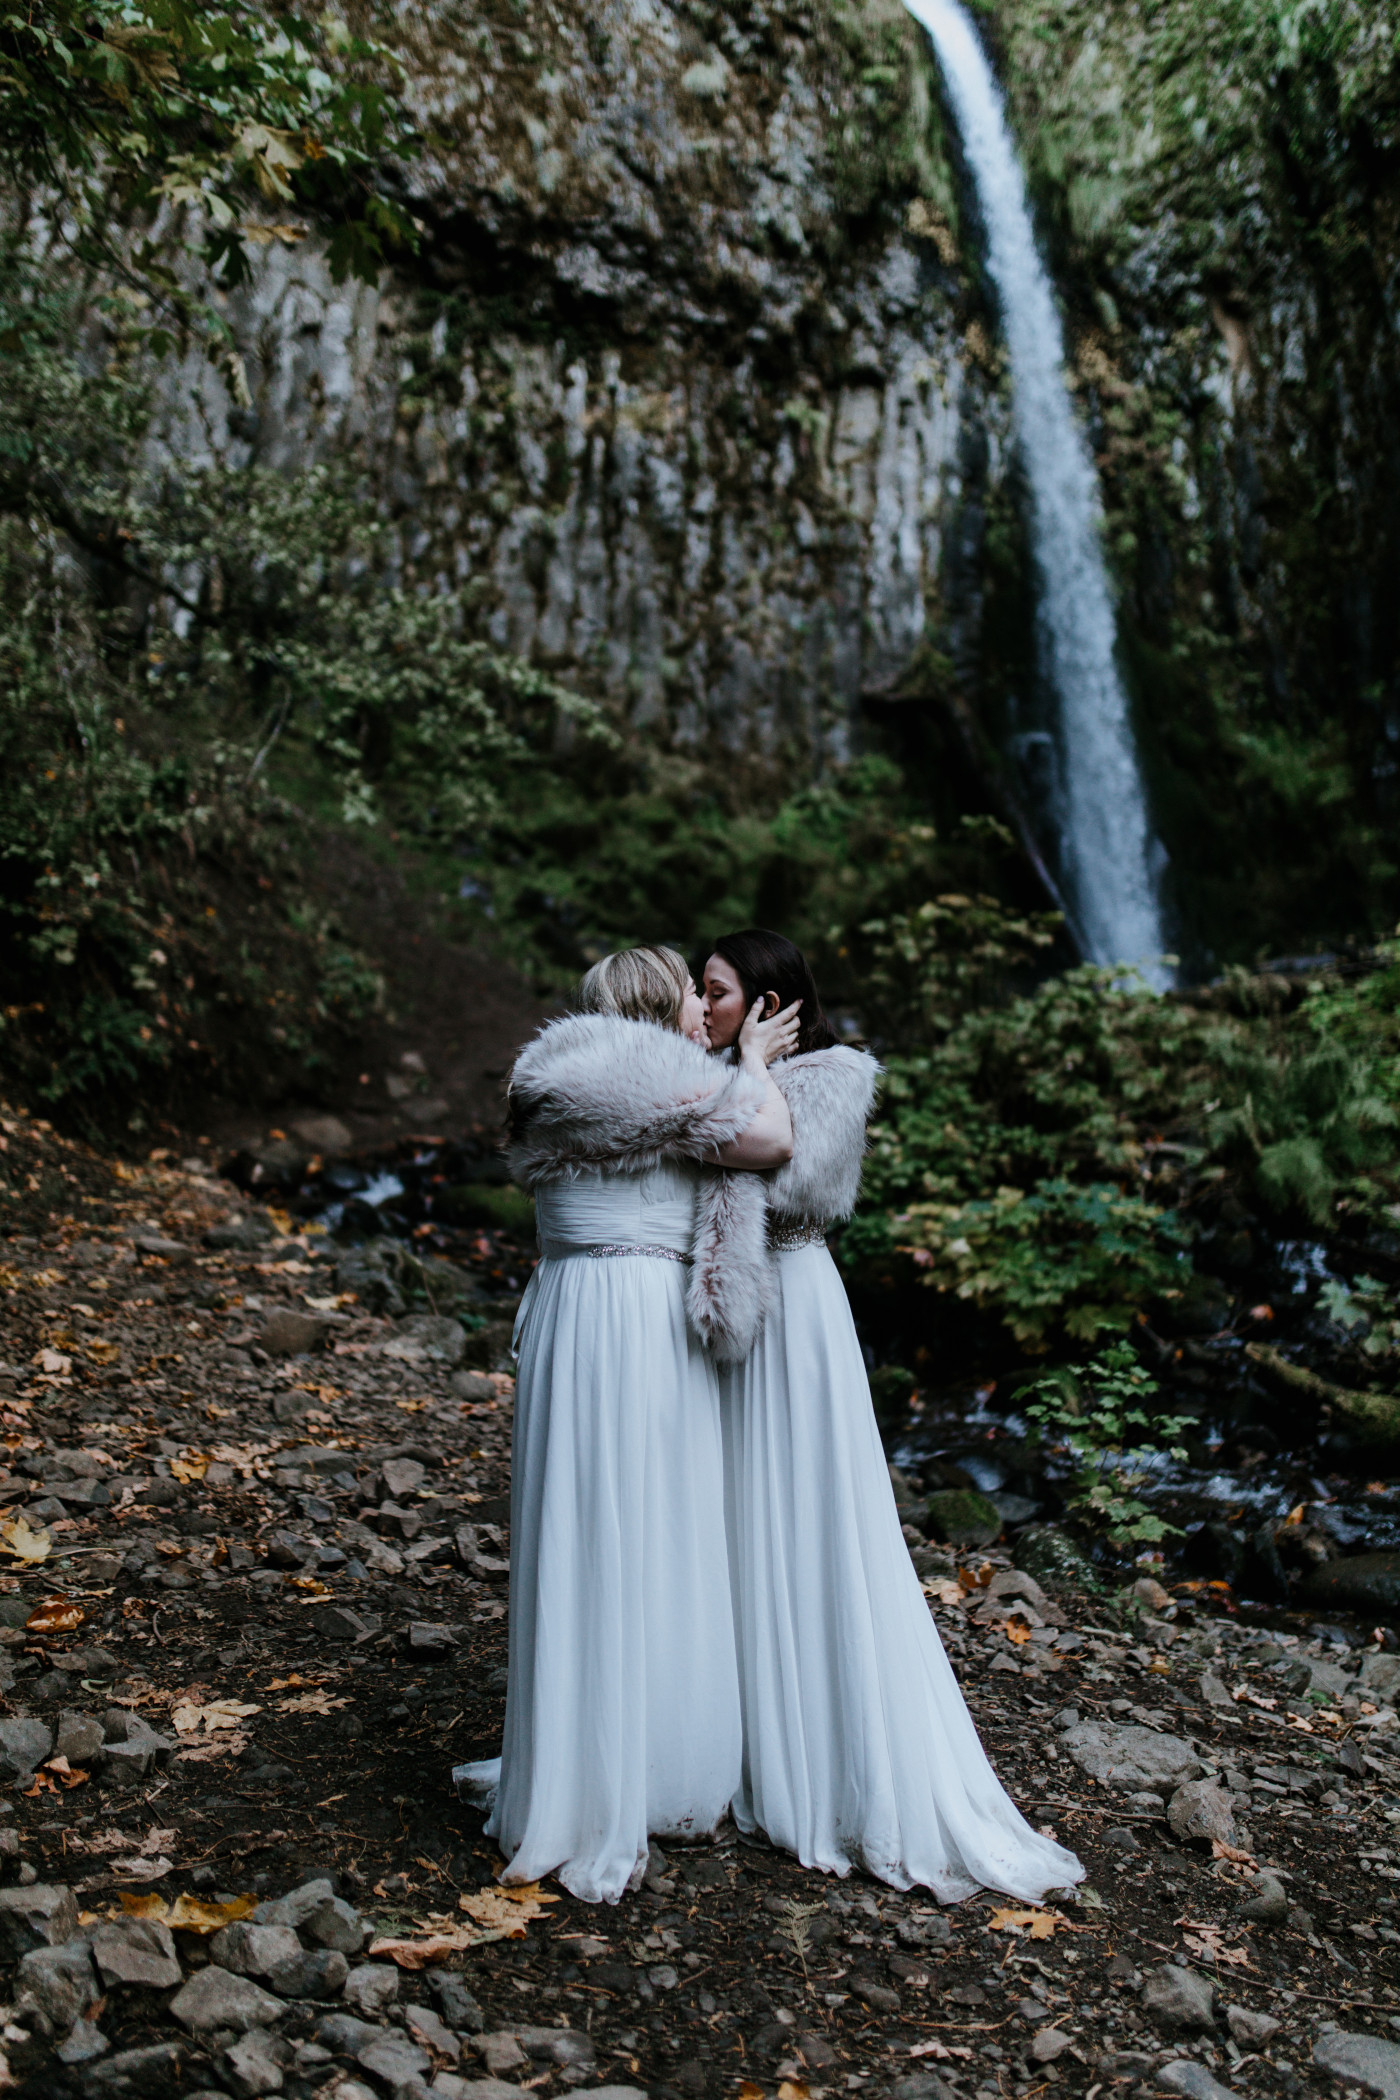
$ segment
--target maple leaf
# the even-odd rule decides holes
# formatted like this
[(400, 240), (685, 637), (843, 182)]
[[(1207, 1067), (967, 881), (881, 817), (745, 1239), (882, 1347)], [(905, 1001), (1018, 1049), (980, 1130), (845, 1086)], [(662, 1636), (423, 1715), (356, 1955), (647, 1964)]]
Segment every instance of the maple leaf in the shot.
[(1068, 1923), (1059, 1913), (1048, 1910), (1020, 1910), (1002, 1908), (995, 1911), (989, 1921), (989, 1929), (995, 1931), (1027, 1931), (1033, 1940), (1050, 1940), (1058, 1927), (1067, 1927)]
[(119, 1898), (126, 1915), (151, 1919), (165, 1924), (173, 1930), (185, 1930), (204, 1936), (213, 1934), (228, 1924), (248, 1918), (256, 1908), (259, 1899), (251, 1893), (235, 1897), (226, 1902), (207, 1902), (181, 1893), (172, 1903), (160, 1895), (132, 1896), (122, 1893)]
[(50, 1533), (41, 1527), (32, 1527), (22, 1513), (0, 1521), (0, 1549), (26, 1562), (38, 1562), (44, 1560), (51, 1550), (52, 1542)]
[(345, 1707), (350, 1703), (347, 1697), (329, 1698), (323, 1691), (314, 1691), (277, 1701), (279, 1712), (327, 1714)]

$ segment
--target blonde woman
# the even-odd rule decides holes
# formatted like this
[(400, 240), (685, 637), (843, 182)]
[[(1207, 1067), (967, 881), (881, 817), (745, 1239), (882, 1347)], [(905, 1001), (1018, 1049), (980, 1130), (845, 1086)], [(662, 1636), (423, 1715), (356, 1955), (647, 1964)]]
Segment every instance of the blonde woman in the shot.
[(723, 1462), (716, 1369), (686, 1321), (691, 1257), (704, 1233), (703, 1187), (722, 1188), (730, 1177), (702, 1174), (707, 1162), (749, 1172), (781, 1165), (791, 1151), (791, 1119), (766, 1070), (796, 1039), (792, 1014), (745, 1021), (736, 1064), (720, 1064), (705, 1053), (700, 1002), (683, 958), (660, 947), (610, 955), (582, 980), (578, 1013), (547, 1025), (518, 1058), (511, 1080), (512, 1171), (535, 1195), (541, 1257), (520, 1309), (513, 1456), (509, 1676), (502, 1760), (459, 1769), (459, 1786), (476, 1797), (498, 1785), (488, 1831), (503, 1847), (507, 1882), (530, 1882), (552, 1871), (580, 1899), (613, 1901), (644, 1872), (650, 1834), (703, 1834), (719, 1824), (740, 1781), (741, 1719), (724, 1522)]

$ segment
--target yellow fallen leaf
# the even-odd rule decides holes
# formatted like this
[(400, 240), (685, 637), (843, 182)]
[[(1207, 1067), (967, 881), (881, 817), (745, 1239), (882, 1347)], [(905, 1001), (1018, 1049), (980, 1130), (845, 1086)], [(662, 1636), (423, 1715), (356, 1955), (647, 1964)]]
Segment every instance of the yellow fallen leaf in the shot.
[(1212, 1856), (1216, 1859), (1222, 1859), (1240, 1865), (1256, 1865), (1254, 1856), (1246, 1850), (1233, 1846), (1216, 1837), (1212, 1842)]
[(302, 1574), (287, 1577), (287, 1585), (298, 1591), (302, 1602), (318, 1601), (333, 1594), (331, 1589), (314, 1576)]
[(50, 1534), (41, 1527), (31, 1527), (23, 1514), (17, 1514), (0, 1522), (0, 1551), (5, 1551), (26, 1562), (39, 1562), (48, 1557), (52, 1543)]
[(807, 2081), (799, 2079), (786, 2079), (780, 2082), (778, 2089), (778, 2100), (810, 2100), (810, 2088)]
[(528, 1901), (514, 1902), (504, 1891), (493, 1887), (459, 1897), (459, 1908), (466, 1912), (481, 1926), (500, 1930), (512, 1937), (525, 1937), (525, 1921), (541, 1912), (541, 1906)]
[(1034, 1941), (1052, 1939), (1057, 1927), (1067, 1927), (1068, 1923), (1058, 1912), (1042, 1909), (1019, 1909), (1001, 1908), (994, 1912), (989, 1922), (989, 1930), (1001, 1931), (1027, 1932)]
[(429, 1963), (489, 1940), (510, 1936), (524, 1937), (523, 1926), (513, 1935), (499, 1931), (482, 1933), (463, 1928), (430, 1934), (417, 1939), (393, 1938), (379, 1938), (371, 1942), (369, 1958), (385, 1956), (401, 1968), (417, 1971)]
[(562, 1900), (558, 1894), (545, 1891), (539, 1881), (526, 1884), (497, 1884), (498, 1891), (512, 1902), (522, 1905), (556, 1904)]
[(1007, 1621), (1005, 1628), (1006, 1636), (1013, 1644), (1022, 1645), (1029, 1643), (1031, 1639), (1031, 1629), (1029, 1623), (1021, 1618), (1013, 1617)]
[(764, 2100), (762, 2087), (752, 2081), (743, 2080), (737, 2089), (736, 2100)]
[(206, 1902), (181, 1893), (172, 1903), (158, 1894), (136, 1896), (121, 1892), (120, 1901), (127, 1915), (152, 1919), (166, 1924), (173, 1930), (190, 1931), (203, 1936), (212, 1934), (226, 1925), (249, 1917), (257, 1907), (259, 1898), (250, 1894), (238, 1896), (225, 1903)]
[(314, 1691), (294, 1697), (278, 1700), (277, 1705), (279, 1712), (327, 1714), (345, 1707), (350, 1703), (347, 1697), (328, 1698), (324, 1692)]
[(170, 1473), (180, 1484), (189, 1484), (203, 1479), (211, 1461), (209, 1457), (203, 1454), (191, 1453), (187, 1459), (173, 1458), (169, 1460)]
[(117, 1343), (106, 1340), (94, 1340), (86, 1344), (86, 1352), (90, 1360), (101, 1365), (107, 1365), (117, 1360), (120, 1355), (120, 1347)]
[(922, 1585), (925, 1596), (946, 1606), (952, 1606), (960, 1604), (965, 1593), (961, 1585), (951, 1580), (944, 1579), (927, 1582)]

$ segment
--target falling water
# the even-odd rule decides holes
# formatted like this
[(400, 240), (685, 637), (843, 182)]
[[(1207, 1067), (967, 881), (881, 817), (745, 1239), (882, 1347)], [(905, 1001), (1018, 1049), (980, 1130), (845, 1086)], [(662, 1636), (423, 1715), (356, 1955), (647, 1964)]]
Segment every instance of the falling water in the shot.
[(1013, 385), (1013, 416), (1032, 497), (1032, 538), (1041, 586), (1039, 616), (1046, 665), (1058, 702), (1061, 880), (1080, 947), (1092, 961), (1142, 963), (1154, 981), (1161, 981), (1162, 927), (1152, 863), (1155, 852), (1124, 691), (1116, 669), (1114, 613), (1100, 545), (1101, 508), (1094, 469), (1065, 386), (1062, 329), (1049, 279), (1036, 247), (1023, 178), (998, 88), (972, 25), (957, 0), (904, 0), (934, 41), (987, 228), (988, 266), (999, 293)]

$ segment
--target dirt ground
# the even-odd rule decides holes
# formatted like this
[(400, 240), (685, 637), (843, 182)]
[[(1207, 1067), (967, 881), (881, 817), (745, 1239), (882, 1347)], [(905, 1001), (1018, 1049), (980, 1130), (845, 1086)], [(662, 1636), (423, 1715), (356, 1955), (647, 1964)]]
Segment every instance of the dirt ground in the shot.
[[(867, 2090), (905, 2100), (1075, 2092), (1287, 2093), (1345, 2088), (1400, 2092), (1400, 2023), (1400, 1771), (1391, 1692), (1367, 1694), (1369, 1629), (1254, 1630), (1207, 1584), (1119, 1600), (1047, 1595), (1013, 1575), (1009, 1548), (958, 1558), (911, 1539), (928, 1598), (987, 1746), (1018, 1806), (1082, 1856), (1087, 1885), (1038, 1909), (986, 1895), (950, 1909), (861, 1877), (827, 1878), (735, 1833), (652, 1860), (644, 1885), (614, 1908), (589, 1908), (548, 1885), (503, 1936), (469, 1940), (500, 1861), (449, 1784), (452, 1765), (498, 1748), (504, 1700), (511, 1386), (501, 1336), (527, 1272), (524, 1250), (487, 1230), (459, 1235), (452, 1253), (476, 1321), (464, 1353), (345, 1289), (344, 1251), (169, 1155), (123, 1166), (7, 1110), (0, 1159), (7, 1237), (0, 1241), (0, 1685), (0, 1875), (6, 1888), (69, 1888), (88, 1927), (145, 1900), (272, 1898), (320, 1875), (385, 1937), (457, 1939), (436, 1963), (402, 1969), (386, 2031), (411, 2033), (414, 2006), (449, 2008), (440, 1975), (457, 1974), (479, 2010), (417, 2081), (347, 2058), (323, 2001), (289, 2002), (278, 2086), (242, 2087), (212, 2046), (149, 2062), (134, 2088), (112, 2083), (102, 2066), (172, 2036), (171, 1989), (113, 1988), (93, 2014), (107, 2053), (71, 2067), (18, 1999), (0, 2038), (13, 2088), (27, 2095), (279, 2090), (291, 2096), (470, 2092), (477, 2096), (622, 2085), (668, 2100), (794, 2100)], [(1086, 1769), (1085, 1722), (1178, 1744), (1217, 1785), (1228, 1838), (1173, 1830), (1160, 1792)], [(86, 1766), (55, 1751), (28, 1767), (11, 1724), (78, 1714), (101, 1723), (106, 1745)], [(571, 2063), (531, 2054), (520, 2071), (492, 2040), (529, 2027), (587, 2037)], [(140, 1716), (163, 1741), (144, 1771), (118, 1754), (123, 1715)], [(186, 1974), (208, 1961), (206, 1933), (175, 1931)]]

